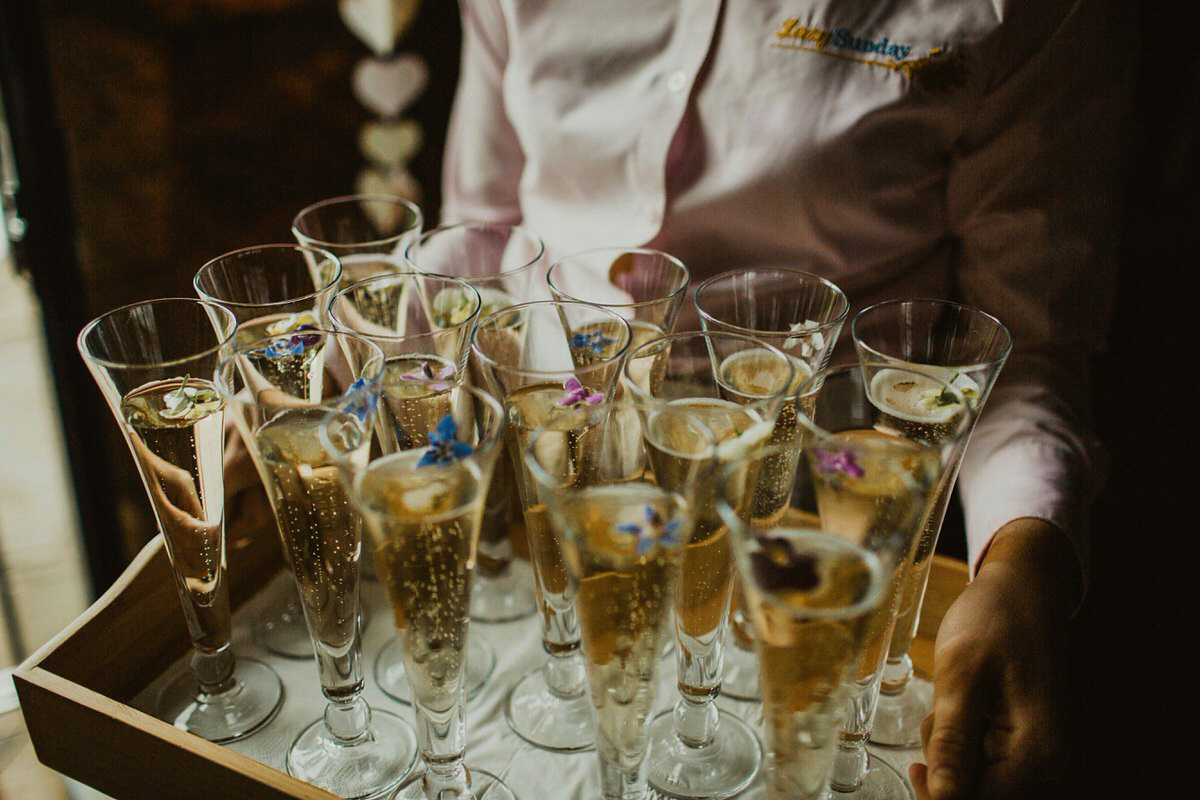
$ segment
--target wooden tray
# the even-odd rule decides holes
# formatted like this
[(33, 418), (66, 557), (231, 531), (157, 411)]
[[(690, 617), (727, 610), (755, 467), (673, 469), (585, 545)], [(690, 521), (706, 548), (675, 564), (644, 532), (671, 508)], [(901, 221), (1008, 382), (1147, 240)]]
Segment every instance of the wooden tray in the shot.
[[(167, 797), (180, 800), (223, 798), (304, 798), (334, 800), (334, 796), (234, 750), (207, 741), (131, 707), (130, 702), (191, 648), (161, 537), (156, 537), (144, 548), (118, 581), (84, 614), (20, 666), (14, 677), (30, 739), (41, 763), (116, 798)], [(944, 612), (968, 580), (965, 564), (935, 555), (919, 633), (911, 654), (919, 671), (932, 672), (933, 636)], [(262, 543), (229, 550), (229, 577), (234, 611), (283, 568), (273, 537), (263, 537)]]

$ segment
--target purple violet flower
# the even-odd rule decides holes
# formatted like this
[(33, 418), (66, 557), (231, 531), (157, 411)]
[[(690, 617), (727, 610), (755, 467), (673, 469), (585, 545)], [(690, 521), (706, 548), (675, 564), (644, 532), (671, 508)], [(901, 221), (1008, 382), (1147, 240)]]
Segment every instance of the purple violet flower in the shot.
[(814, 454), (817, 459), (817, 470), (824, 474), (839, 473), (859, 479), (865, 475), (865, 470), (857, 463), (854, 453), (850, 451), (829, 452), (814, 448)]
[(473, 452), (473, 448), (468, 444), (457, 439), (457, 426), (452, 416), (448, 413), (439, 421), (435, 430), (430, 435), (430, 445), (417, 463), (418, 467), (433, 465), (445, 465), (464, 458)]
[(575, 406), (582, 402), (592, 406), (598, 404), (604, 400), (605, 396), (604, 392), (594, 392), (579, 381), (576, 377), (572, 376), (564, 382), (563, 387), (566, 393), (557, 403), (562, 406)]

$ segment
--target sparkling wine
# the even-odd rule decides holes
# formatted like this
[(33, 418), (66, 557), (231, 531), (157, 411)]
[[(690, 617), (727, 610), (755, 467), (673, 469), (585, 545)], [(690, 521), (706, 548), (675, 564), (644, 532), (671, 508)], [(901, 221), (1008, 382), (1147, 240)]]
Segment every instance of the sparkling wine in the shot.
[(902, 584), (940, 467), (937, 451), (919, 442), (875, 430), (847, 430), (813, 443), (807, 452), (814, 481), (821, 528), (845, 538), (877, 554), (885, 570), (886, 589), (879, 607), (868, 618), (868, 631), (857, 679), (868, 684), (881, 666), (891, 634)]
[(265, 316), (242, 324), (238, 327), (237, 338), (239, 345), (262, 344), (257, 349), (246, 351), (244, 356), (251, 370), (261, 376), (262, 380), (294, 398), (306, 398), (314, 402), (321, 397), (329, 341), (324, 337), (310, 332), (320, 324), (316, 316), (308, 311), (295, 314), (281, 314)]
[(457, 365), (447, 359), (432, 354), (416, 354), (391, 358), (386, 360), (380, 394), (378, 434), (382, 451), (388, 453), (428, 446), (428, 432), (436, 429), (437, 422), (451, 411), (452, 389), (456, 382)]
[(688, 523), (669, 494), (657, 487), (643, 482), (587, 488), (553, 504), (552, 521), (560, 536), (566, 562), (578, 587), (576, 601), (593, 702), (595, 706), (602, 763), (617, 764), (623, 772), (635, 770), (645, 755), (648, 742), (647, 723), (655, 701), (656, 671), (669, 623), (680, 553), (679, 542), (687, 533)]
[(121, 413), (133, 432), (130, 439), (135, 459), (150, 496), (176, 577), (189, 630), (198, 647), (216, 649), (230, 642), (231, 622), (227, 588), (222, 585), (225, 562), (224, 542), (223, 441), (223, 404), (212, 382), (189, 377), (151, 383), (129, 393), (121, 402)]
[(769, 800), (792, 800), (821, 797), (825, 790), (850, 683), (858, 662), (867, 624), (880, 579), (880, 564), (871, 554), (845, 539), (820, 531), (780, 528), (749, 542), (739, 556), (743, 601), (756, 631), (755, 645), (759, 658), (764, 724), (770, 761), (766, 779)]
[(487, 481), (476, 462), (468, 460), (426, 467), (416, 466), (425, 451), (408, 449), (373, 461), (357, 479), (355, 490), (374, 551), (378, 571), (388, 593), (403, 646), (406, 673), (418, 702), (433, 712), (449, 712), (464, 691), (463, 678), (469, 616), (471, 582)]
[[(712, 398), (687, 398), (670, 401), (666, 407), (649, 412), (644, 433), (648, 455), (657, 482), (666, 489), (695, 497), (695, 525), (686, 545), (676, 595), (676, 630), (684, 653), (689, 656), (706, 654), (716, 647), (730, 601), (733, 582), (733, 568), (728, 529), (716, 510), (718, 463), (727, 463), (746, 456), (764, 445), (770, 434), (770, 425), (755, 410), (727, 400)], [(697, 675), (695, 680), (681, 680), (680, 691), (699, 699), (715, 694), (714, 681)], [(743, 475), (747, 486), (752, 486), (759, 462), (751, 458)], [(705, 436), (697, 434), (696, 422), (702, 424), (715, 441), (715, 447)]]
[[(360, 519), (350, 504), (333, 460), (318, 439), (318, 430), (328, 411), (322, 407), (306, 407), (282, 411), (257, 428), (254, 435), (268, 480), (267, 487), (285, 549), (314, 641), (324, 654), (336, 659), (349, 657), (356, 634), (359, 595)], [(323, 676), (322, 685), (352, 696), (361, 688), (361, 672), (347, 687), (346, 675)], [(321, 669), (334, 667), (320, 658)], [(366, 442), (361, 455), (365, 457)]]
[[(539, 607), (548, 621), (572, 615), (574, 592), (569, 583), (560, 547), (550, 527), (545, 504), (540, 498), (539, 489), (520, 459), (534, 430), (540, 427), (544, 430), (537, 443), (539, 461), (567, 487), (583, 487), (595, 482), (602, 435), (596, 410), (584, 402), (564, 406), (565, 389), (557, 383), (541, 383), (520, 388), (510, 394), (505, 402), (508, 419), (507, 443), (523, 500), (526, 533), (535, 574)], [(568, 629), (560, 636), (563, 644), (576, 648), (578, 636)], [(574, 620), (567, 620), (569, 628), (575, 626)]]

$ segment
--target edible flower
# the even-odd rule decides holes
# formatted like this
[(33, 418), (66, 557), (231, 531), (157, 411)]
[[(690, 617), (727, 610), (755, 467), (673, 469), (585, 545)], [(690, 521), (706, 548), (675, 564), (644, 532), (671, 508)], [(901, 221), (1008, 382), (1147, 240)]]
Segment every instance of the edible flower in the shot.
[(817, 569), (817, 561), (812, 555), (801, 553), (796, 553), (787, 539), (779, 537), (760, 537), (756, 540), (760, 548), (750, 554), (751, 567), (754, 579), (761, 589), (768, 591), (789, 590), (810, 591), (821, 584), (821, 576)]
[[(790, 325), (790, 331), (797, 334), (786, 339), (783, 346), (786, 349), (799, 345), (800, 357), (809, 358), (815, 353), (823, 349), (825, 344), (823, 335), (816, 330), (820, 325), (816, 322), (809, 319)], [(809, 330), (813, 333), (808, 334)]]
[(304, 311), (287, 316), (267, 326), (266, 333), (270, 335), (279, 335), (302, 329), (315, 329), (318, 320), (311, 311)]
[(198, 420), (221, 407), (221, 399), (212, 388), (189, 386), (190, 375), (185, 375), (177, 389), (163, 395), (164, 409), (160, 414), (165, 420)]
[(840, 473), (855, 478), (862, 478), (865, 474), (865, 470), (857, 463), (854, 453), (850, 451), (844, 451), (830, 452), (814, 448), (814, 454), (817, 459), (817, 470), (824, 474)]
[(573, 333), (571, 341), (571, 348), (578, 350), (589, 350), (596, 355), (603, 355), (606, 347), (614, 343), (616, 339), (605, 336), (601, 328), (589, 333)]
[(572, 376), (564, 382), (563, 387), (566, 393), (558, 402), (559, 405), (573, 407), (583, 402), (589, 405), (595, 405), (603, 401), (605, 397), (604, 392), (594, 392), (589, 388), (583, 385), (576, 377)]
[(616, 526), (616, 530), (621, 533), (637, 537), (637, 554), (642, 555), (652, 549), (656, 544), (666, 546), (677, 544), (679, 540), (680, 521), (676, 519), (665, 521), (659, 511), (648, 504), (644, 511), (645, 524), (641, 525), (634, 523), (627, 523)]
[(452, 415), (446, 414), (438, 423), (435, 430), (430, 435), (430, 445), (417, 463), (418, 467), (433, 465), (445, 465), (464, 458), (473, 452), (473, 448), (468, 444), (457, 439), (457, 426)]
[(368, 416), (374, 412), (378, 399), (376, 394), (366, 389), (367, 383), (366, 378), (359, 378), (352, 383), (344, 395), (347, 399), (342, 407), (343, 411), (353, 415), (361, 422), (365, 422)]
[[(321, 337), (318, 333), (305, 334), (299, 333), (288, 337), (280, 337), (271, 341), (264, 350), (266, 357), (277, 358), (304, 354), (305, 348), (320, 343)], [(302, 325), (294, 330), (300, 331), (309, 330), (315, 330), (315, 326), (307, 325)]]
[[(456, 365), (450, 364), (445, 366), (435, 374), (429, 362), (425, 361), (422, 365), (419, 372), (405, 373), (400, 376), (404, 379), (428, 382), (436, 380), (440, 381), (452, 378), (456, 373)], [(430, 388), (440, 391), (450, 388), (448, 384), (437, 382), (430, 383)]]

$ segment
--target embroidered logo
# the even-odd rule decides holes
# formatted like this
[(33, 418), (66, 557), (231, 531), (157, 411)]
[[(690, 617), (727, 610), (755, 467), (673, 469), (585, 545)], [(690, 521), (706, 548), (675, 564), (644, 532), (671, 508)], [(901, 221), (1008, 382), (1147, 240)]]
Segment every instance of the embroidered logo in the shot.
[(775, 32), (771, 47), (803, 50), (902, 73), (923, 88), (933, 91), (945, 91), (960, 86), (965, 78), (966, 65), (959, 54), (947, 55), (943, 48), (933, 48), (924, 57), (910, 58), (913, 52), (913, 45), (891, 41), (886, 35), (877, 40), (857, 35), (850, 29), (843, 27), (827, 29), (802, 24), (798, 18), (788, 17)]

